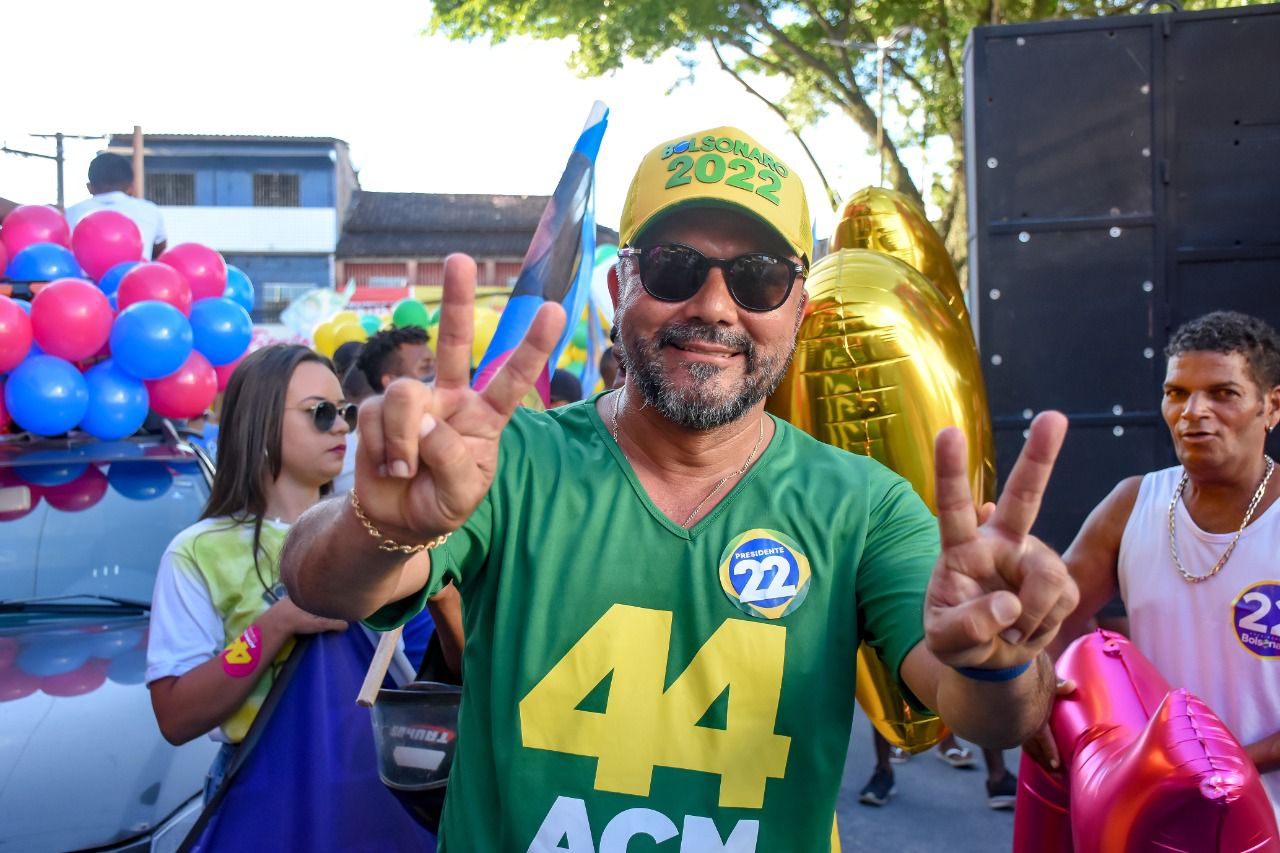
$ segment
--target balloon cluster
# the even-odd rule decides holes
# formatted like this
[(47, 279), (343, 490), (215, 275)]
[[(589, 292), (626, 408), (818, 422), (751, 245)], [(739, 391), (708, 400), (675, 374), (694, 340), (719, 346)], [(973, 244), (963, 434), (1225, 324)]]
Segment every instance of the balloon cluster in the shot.
[(405, 298), (396, 303), (389, 314), (379, 316), (374, 314), (362, 314), (350, 309), (341, 310), (314, 326), (311, 336), (316, 351), (331, 358), (337, 348), (351, 341), (363, 343), (372, 335), (383, 329), (416, 326), (432, 333), (439, 322), (439, 310), (429, 311), (424, 303), (412, 298)]
[[(173, 474), (169, 466), (155, 462), (122, 460), (110, 463), (104, 470), (92, 462), (70, 462), (63, 464), (26, 465), (0, 469), (0, 490), (25, 486), (30, 497), (23, 504), (0, 513), (0, 522), (14, 521), (33, 512), (43, 500), (52, 508), (67, 513), (84, 511), (96, 505), (108, 493), (108, 487), (129, 500), (142, 501), (155, 499), (165, 494), (173, 484)], [(26, 454), (30, 461), (43, 451)]]
[(63, 628), (16, 636), (0, 634), (0, 702), (15, 701), (40, 691), (49, 696), (67, 697), (85, 694), (100, 688), (108, 679), (117, 684), (142, 684), (145, 674), (147, 633), (144, 627), (135, 623), (95, 625), (67, 629)]
[(217, 251), (196, 243), (177, 244), (153, 262), (144, 261), (140, 232), (130, 219), (117, 211), (100, 210), (83, 217), (72, 233), (62, 215), (54, 208), (32, 205), (13, 210), (0, 229), (0, 257), (9, 257), (4, 273), (11, 281), (35, 283), (36, 297), (29, 303), (0, 295), (0, 374), (3, 378), (0, 433), (12, 422), (19, 428), (38, 435), (58, 435), (77, 427), (100, 439), (112, 440), (136, 433), (151, 409), (163, 417), (186, 418), (203, 415), (248, 348), (252, 334), (253, 285), (242, 271), (228, 265)]

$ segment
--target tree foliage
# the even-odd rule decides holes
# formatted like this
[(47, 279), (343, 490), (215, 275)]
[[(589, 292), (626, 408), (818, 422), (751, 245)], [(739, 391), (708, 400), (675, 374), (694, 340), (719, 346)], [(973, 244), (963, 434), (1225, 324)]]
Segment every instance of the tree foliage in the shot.
[[(470, 0), (435, 0), (433, 27), (451, 37), (465, 39), (486, 36), (498, 41), (517, 35), (577, 40), (573, 60), (580, 74), (593, 77), (619, 68), (626, 59), (652, 60), (672, 50), (688, 54), (709, 44), (723, 70), (776, 111), (803, 145), (803, 131), (828, 113), (842, 113), (874, 140), (877, 133), (877, 43), (883, 47), (885, 96), (908, 121), (885, 129), (881, 148), (888, 185), (923, 203), (927, 195), (944, 211), (938, 224), (957, 263), (964, 264), (965, 213), (962, 54), (967, 34), (977, 25), (1133, 13), (1150, 0), (867, 0), (857, 4), (832, 0)], [(954, 154), (947, 173), (932, 187), (917, 187), (899, 153), (936, 137), (949, 138)], [(782, 77), (790, 86), (781, 101), (768, 100), (751, 85), (762, 76)], [(1216, 0), (1189, 0), (1186, 8), (1220, 5)], [(834, 204), (837, 197), (823, 175), (822, 180)]]

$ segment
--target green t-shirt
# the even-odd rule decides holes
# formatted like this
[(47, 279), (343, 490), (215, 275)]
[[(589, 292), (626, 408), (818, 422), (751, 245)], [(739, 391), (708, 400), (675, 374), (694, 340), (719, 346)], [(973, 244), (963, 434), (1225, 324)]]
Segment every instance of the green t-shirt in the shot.
[(598, 415), (593, 399), (546, 413), (518, 410), (502, 436), (497, 476), (487, 496), (467, 523), (434, 553), (429, 587), (374, 614), (368, 624), (385, 630), (410, 618), (448, 578), (461, 589), (466, 637), (458, 754), (452, 768), (441, 836), (442, 851), (618, 851), (660, 848), (683, 851), (827, 851), (853, 714), (856, 649), (861, 638), (870, 642), (895, 674), (908, 651), (921, 639), (924, 590), (938, 552), (937, 523), (907, 482), (872, 460), (828, 446), (779, 420), (773, 440), (741, 481), (691, 530), (669, 520), (651, 501)]

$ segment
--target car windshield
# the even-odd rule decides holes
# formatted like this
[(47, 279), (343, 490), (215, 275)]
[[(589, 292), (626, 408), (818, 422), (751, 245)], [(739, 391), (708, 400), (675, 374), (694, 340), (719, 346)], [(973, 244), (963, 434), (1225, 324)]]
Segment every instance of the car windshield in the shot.
[(111, 598), (126, 602), (150, 602), (160, 554), (178, 532), (197, 521), (209, 492), (198, 464), (188, 459), (141, 458), (110, 462), (18, 464), (0, 469), (0, 603), (55, 599), (48, 604), (112, 606)]

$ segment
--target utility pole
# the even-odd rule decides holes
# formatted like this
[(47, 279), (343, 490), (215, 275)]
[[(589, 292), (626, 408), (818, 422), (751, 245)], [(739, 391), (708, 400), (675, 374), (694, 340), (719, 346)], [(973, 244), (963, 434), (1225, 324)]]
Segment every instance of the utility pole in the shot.
[(51, 155), (11, 148), (6, 145), (0, 146), (0, 153), (12, 154), (25, 157), (52, 160), (56, 162), (57, 188), (57, 207), (61, 210), (65, 210), (64, 153), (64, 140), (69, 139), (91, 140), (104, 139), (101, 135), (89, 136), (59, 133), (49, 134), (29, 134), (34, 138), (55, 139), (55, 154)]

